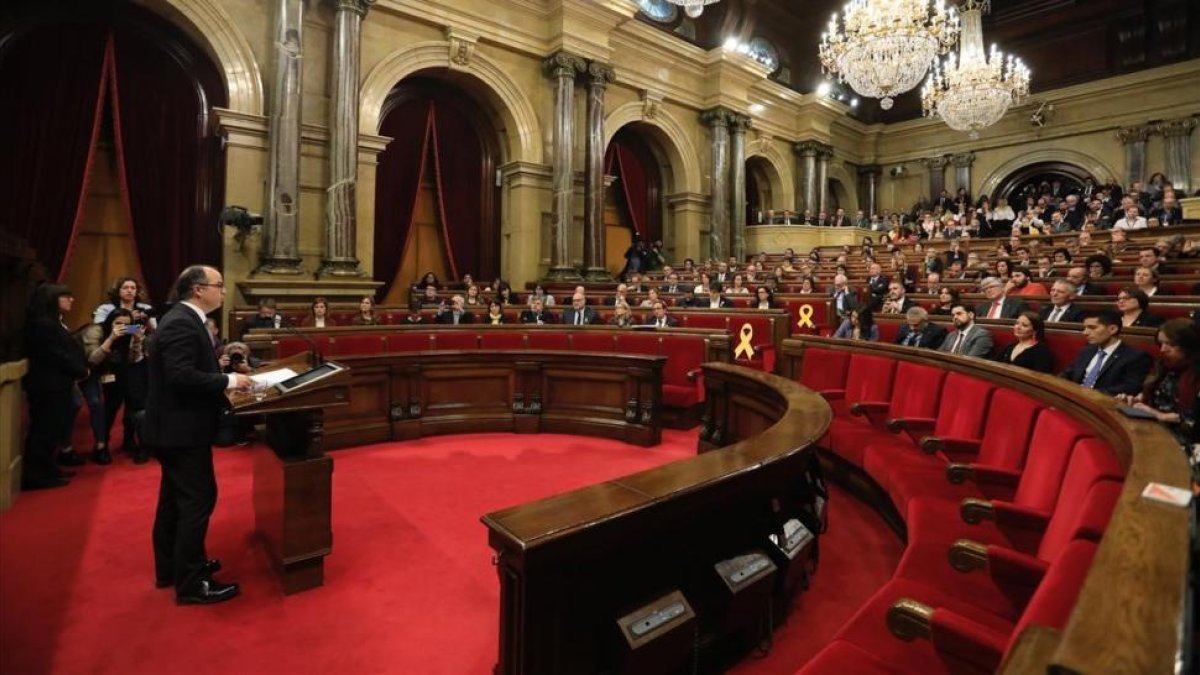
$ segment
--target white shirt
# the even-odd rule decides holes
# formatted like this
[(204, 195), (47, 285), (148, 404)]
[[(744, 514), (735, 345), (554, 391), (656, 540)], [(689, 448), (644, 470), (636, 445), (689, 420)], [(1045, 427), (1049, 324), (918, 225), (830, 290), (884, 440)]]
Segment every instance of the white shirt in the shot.
[[(181, 304), (185, 305), (193, 310), (201, 320), (202, 325), (206, 326), (207, 316), (199, 307), (188, 301), (182, 301)], [(227, 382), (226, 389), (235, 389), (237, 386), (237, 378), (232, 373), (226, 374)]]
[(1112, 229), (1122, 230), (1139, 229), (1148, 228), (1147, 221), (1144, 217), (1138, 216), (1132, 222), (1125, 218), (1120, 219), (1115, 222)]
[(1061, 320), (1061, 316), (1070, 310), (1072, 303), (1068, 303), (1058, 307), (1053, 307), (1047, 318), (1047, 322), (1056, 322)]

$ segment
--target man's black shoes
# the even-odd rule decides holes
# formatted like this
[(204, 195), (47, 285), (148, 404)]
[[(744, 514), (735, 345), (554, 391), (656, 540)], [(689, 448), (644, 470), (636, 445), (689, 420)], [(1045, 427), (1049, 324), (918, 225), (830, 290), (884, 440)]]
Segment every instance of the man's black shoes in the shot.
[(176, 596), (176, 602), (181, 605), (190, 604), (213, 604), (223, 602), (237, 597), (240, 591), (238, 585), (233, 583), (228, 584), (219, 582), (214, 579), (208, 578), (198, 582), (189, 590)]
[[(210, 559), (205, 562), (202, 572), (202, 577), (209, 577), (222, 569), (222, 565), (218, 559)], [(171, 579), (156, 578), (155, 586), (160, 589), (170, 587), (174, 585), (174, 581)]]

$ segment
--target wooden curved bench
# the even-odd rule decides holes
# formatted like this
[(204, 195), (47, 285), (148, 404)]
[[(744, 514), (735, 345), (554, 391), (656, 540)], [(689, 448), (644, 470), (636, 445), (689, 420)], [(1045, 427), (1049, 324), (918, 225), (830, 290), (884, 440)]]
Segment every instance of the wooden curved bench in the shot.
[[(1107, 458), (1125, 473), (1110, 497), (1117, 502), (1097, 547), (1088, 551), (1072, 550), (1062, 558), (1085, 578), (1060, 631), (1034, 621), (1017, 624), (1013, 642), (1008, 646), (1004, 672), (1172, 673), (1178, 651), (1188, 562), (1188, 511), (1146, 501), (1140, 495), (1150, 481), (1190, 489), (1189, 467), (1172, 436), (1158, 424), (1124, 417), (1113, 399), (1054, 377), (1008, 366), (891, 345), (808, 337), (783, 342), (783, 367), (796, 378), (835, 397), (835, 420), (831, 433), (820, 445), (834, 451), (821, 454), (835, 474), (903, 531), (905, 513), (926, 518), (938, 508), (917, 509), (902, 497), (913, 492), (912, 483), (899, 480), (907, 473), (902, 449), (889, 455), (896, 461), (871, 464), (881, 438), (894, 437), (898, 447), (910, 442), (912, 453), (949, 451), (956, 443), (949, 438), (916, 443), (924, 437), (936, 437), (935, 427), (952, 424), (927, 400), (920, 401), (920, 388), (911, 388), (915, 375), (926, 374), (925, 387), (935, 387), (934, 377), (967, 379), (1052, 411), (1059, 430), (1044, 435), (1084, 442), (1099, 462)], [(926, 648), (906, 647), (905, 639), (930, 638), (937, 649), (962, 647), (939, 620), (937, 612), (893, 604), (887, 615), (891, 643), (880, 611), (872, 619), (870, 602), (832, 644), (805, 669), (805, 673), (834, 672), (857, 664), (866, 671), (898, 663)], [(855, 622), (878, 620), (876, 645), (866, 648), (855, 642)], [(1066, 460), (1059, 457), (1057, 463), (1039, 464), (1038, 473), (1064, 475), (1058, 490), (1070, 481)], [(962, 519), (990, 517), (987, 505), (963, 502)], [(1005, 406), (1010, 418), (1000, 418), (998, 426), (1022, 424), (1011, 403)], [(896, 419), (923, 407), (927, 421)], [(963, 581), (947, 568), (943, 590)], [(929, 494), (945, 489), (952, 498), (956, 488), (929, 484)], [(1030, 475), (1029, 484), (1041, 479), (1043, 489), (1055, 478)], [(1014, 481), (1025, 475), (1019, 469), (1007, 471)], [(979, 552), (968, 547), (958, 553), (968, 557)], [(946, 511), (956, 517), (954, 503), (949, 501)], [(958, 477), (974, 473), (967, 464)], [(1003, 470), (983, 473), (1004, 477)], [(860, 376), (870, 366), (872, 378)]]

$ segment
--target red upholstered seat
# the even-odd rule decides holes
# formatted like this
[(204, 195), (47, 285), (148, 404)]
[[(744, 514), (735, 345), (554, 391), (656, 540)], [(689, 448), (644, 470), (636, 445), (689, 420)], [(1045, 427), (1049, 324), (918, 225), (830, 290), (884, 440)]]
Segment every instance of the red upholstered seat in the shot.
[(479, 341), (476, 331), (472, 330), (463, 331), (461, 330), (447, 330), (434, 333), (434, 339), (435, 349), (440, 350), (473, 350), (478, 349)]
[(386, 336), (387, 351), (392, 352), (430, 351), (434, 349), (431, 332), (406, 332), (393, 333)]
[(663, 368), (663, 399), (665, 406), (682, 408), (689, 407), (704, 400), (704, 392), (702, 372), (700, 368), (706, 357), (705, 342), (700, 339), (668, 335), (662, 335), (662, 353), (667, 356), (667, 361)]
[[(772, 317), (743, 315), (729, 320), (730, 341), (732, 350), (731, 359), (735, 364), (769, 372), (774, 372), (776, 356), (772, 330), (773, 322)], [(744, 351), (739, 355), (738, 350), (742, 342), (742, 332), (745, 326), (750, 326), (749, 343), (754, 353), (750, 356)]]
[[(827, 297), (789, 298), (781, 301), (782, 305), (789, 311), (790, 333), (805, 335), (818, 335), (825, 334), (835, 329), (840, 322), (833, 316), (832, 301)], [(811, 312), (806, 323), (802, 318), (805, 306), (811, 307)]]
[(331, 354), (335, 356), (380, 354), (385, 351), (386, 344), (383, 335), (343, 335), (335, 337), (332, 341)]
[(810, 389), (819, 392), (830, 390), (845, 390), (846, 380), (850, 357), (848, 352), (811, 347), (805, 349), (798, 380), (802, 384)]
[(854, 443), (854, 433), (873, 428), (867, 417), (851, 417), (848, 411), (854, 403), (890, 401), (897, 362), (889, 358), (857, 354), (852, 354), (850, 361), (844, 390), (826, 390), (821, 392), (829, 401), (835, 415), (822, 445), (856, 466), (861, 466), (863, 447)]
[(620, 353), (631, 354), (660, 355), (660, 339), (658, 335), (651, 333), (638, 332), (636, 333), (615, 333), (616, 341), (616, 351)]
[[(289, 336), (280, 339), (277, 341), (275, 350), (276, 358), (283, 358), (297, 354), (307, 352), (311, 349), (311, 345), (305, 340), (299, 337), (293, 336)], [(327, 336), (313, 336), (313, 341), (317, 343), (323, 354), (328, 354), (330, 351), (329, 347), (330, 341)]]
[(572, 351), (603, 352), (613, 352), (615, 347), (615, 332), (607, 331), (580, 331), (574, 332), (570, 335)]
[(498, 329), (480, 331), (480, 348), (487, 350), (520, 350), (525, 349), (525, 333), (518, 330)]
[(872, 423), (868, 426), (858, 426), (844, 425), (836, 435), (835, 445), (843, 450), (834, 450), (845, 457), (847, 453), (854, 453), (863, 463), (866, 450), (875, 445), (897, 445), (916, 450), (915, 444), (909, 435), (892, 433), (884, 426), (889, 420), (914, 418), (931, 419), (937, 411), (941, 395), (945, 371), (934, 367), (902, 361), (897, 364), (893, 388), (889, 400), (879, 401), (861, 401), (851, 406), (851, 415), (857, 410)]
[(864, 649), (844, 640), (835, 640), (826, 646), (803, 667), (796, 675), (838, 674), (871, 675), (902, 675), (913, 672), (900, 669), (900, 664), (888, 664)]
[(725, 330), (729, 330), (729, 324), (728, 317), (719, 311), (715, 311), (708, 313), (690, 313), (682, 314), (681, 327)]
[(532, 350), (541, 350), (564, 351), (570, 349), (570, 336), (568, 332), (557, 330), (533, 330), (528, 333), (527, 342), (528, 348)]
[(882, 321), (875, 324), (879, 330), (879, 342), (889, 344), (893, 344), (901, 326), (901, 322)]

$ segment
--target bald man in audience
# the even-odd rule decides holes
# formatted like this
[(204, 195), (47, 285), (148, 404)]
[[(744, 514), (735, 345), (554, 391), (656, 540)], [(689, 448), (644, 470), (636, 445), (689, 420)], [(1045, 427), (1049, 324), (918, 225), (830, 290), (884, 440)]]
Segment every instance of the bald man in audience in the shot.
[(1090, 279), (1086, 268), (1082, 266), (1073, 266), (1068, 271), (1066, 276), (1067, 280), (1075, 287), (1075, 296), (1092, 295), (1100, 294), (1100, 291), (1089, 283)]
[(596, 324), (600, 323), (600, 317), (594, 309), (586, 304), (586, 296), (581, 292), (577, 291), (572, 297), (571, 306), (563, 309), (563, 324), (578, 326)]

